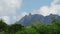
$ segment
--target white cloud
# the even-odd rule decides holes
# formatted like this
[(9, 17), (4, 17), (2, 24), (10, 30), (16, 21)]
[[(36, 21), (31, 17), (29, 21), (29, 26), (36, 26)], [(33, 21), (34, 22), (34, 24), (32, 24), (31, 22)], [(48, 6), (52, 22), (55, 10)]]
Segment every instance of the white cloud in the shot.
[(52, 0), (54, 1), (50, 4), (53, 5), (54, 5), (60, 2), (60, 0)]
[(19, 7), (20, 9), (21, 4), (21, 0), (0, 0), (0, 15), (15, 15), (16, 13), (16, 11)]
[[(22, 2), (22, 0), (0, 0), (0, 17), (4, 19), (7, 24), (9, 24), (10, 18), (12, 16), (16, 16), (16, 13), (18, 9), (20, 9)], [(14, 19), (14, 18), (13, 17), (13, 19)]]
[(39, 8), (39, 9), (32, 12), (32, 14), (40, 14), (44, 16), (46, 16), (51, 14), (55, 14), (60, 15), (60, 4), (58, 4), (56, 3), (60, 2), (60, 0), (53, 0), (53, 3), (52, 1), (51, 6), (43, 6)]

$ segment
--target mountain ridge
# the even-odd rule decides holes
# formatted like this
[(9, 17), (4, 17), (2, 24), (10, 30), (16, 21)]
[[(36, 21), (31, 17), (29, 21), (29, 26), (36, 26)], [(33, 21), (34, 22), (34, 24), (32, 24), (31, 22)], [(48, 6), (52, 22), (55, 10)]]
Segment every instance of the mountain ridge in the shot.
[(30, 25), (33, 21), (38, 20), (46, 24), (50, 24), (52, 21), (52, 17), (54, 17), (59, 20), (60, 20), (60, 16), (53, 14), (47, 15), (49, 16), (44, 16), (39, 14), (35, 14), (33, 15), (30, 13), (29, 15), (25, 15), (22, 19), (17, 22), (17, 24), (21, 24), (25, 26), (26, 26)]

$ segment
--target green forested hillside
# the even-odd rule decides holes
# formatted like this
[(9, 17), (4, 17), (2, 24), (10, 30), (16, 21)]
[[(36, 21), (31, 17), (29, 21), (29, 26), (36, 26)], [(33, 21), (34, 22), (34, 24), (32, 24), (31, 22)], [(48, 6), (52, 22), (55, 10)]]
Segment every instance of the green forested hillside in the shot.
[(37, 20), (32, 23), (31, 25), (26, 27), (27, 26), (24, 27), (23, 25), (19, 24), (13, 24), (9, 25), (7, 24), (2, 20), (0, 20), (0, 34), (60, 34), (60, 21), (59, 21), (55, 19), (54, 18), (51, 24), (46, 24), (42, 22)]

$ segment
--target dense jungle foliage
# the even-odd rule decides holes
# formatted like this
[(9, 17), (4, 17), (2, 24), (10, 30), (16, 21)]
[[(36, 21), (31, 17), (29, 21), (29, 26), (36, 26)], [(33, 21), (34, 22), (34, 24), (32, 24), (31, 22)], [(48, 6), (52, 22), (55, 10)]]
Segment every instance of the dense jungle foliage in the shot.
[[(24, 26), (20, 24), (12, 24), (10, 25), (6, 24), (1, 18), (0, 23), (0, 34), (60, 34), (60, 21), (55, 19), (54, 18), (51, 24), (46, 24), (42, 23), (39, 21), (38, 20), (33, 23), (32, 25), (28, 26)], [(35, 25), (36, 24), (38, 25)]]

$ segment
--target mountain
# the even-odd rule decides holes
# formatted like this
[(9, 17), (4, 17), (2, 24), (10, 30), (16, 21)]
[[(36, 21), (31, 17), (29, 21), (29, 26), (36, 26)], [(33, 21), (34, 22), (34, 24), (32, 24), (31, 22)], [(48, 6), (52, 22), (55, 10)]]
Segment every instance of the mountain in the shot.
[(21, 24), (25, 26), (29, 25), (34, 21), (38, 20), (46, 24), (50, 24), (51, 23), (53, 19), (51, 18), (53, 17), (59, 20), (60, 20), (60, 16), (52, 14), (51, 14), (47, 16), (43, 16), (39, 14), (30, 15), (32, 14), (30, 13), (29, 15), (25, 15), (22, 19), (17, 22), (17, 24)]

